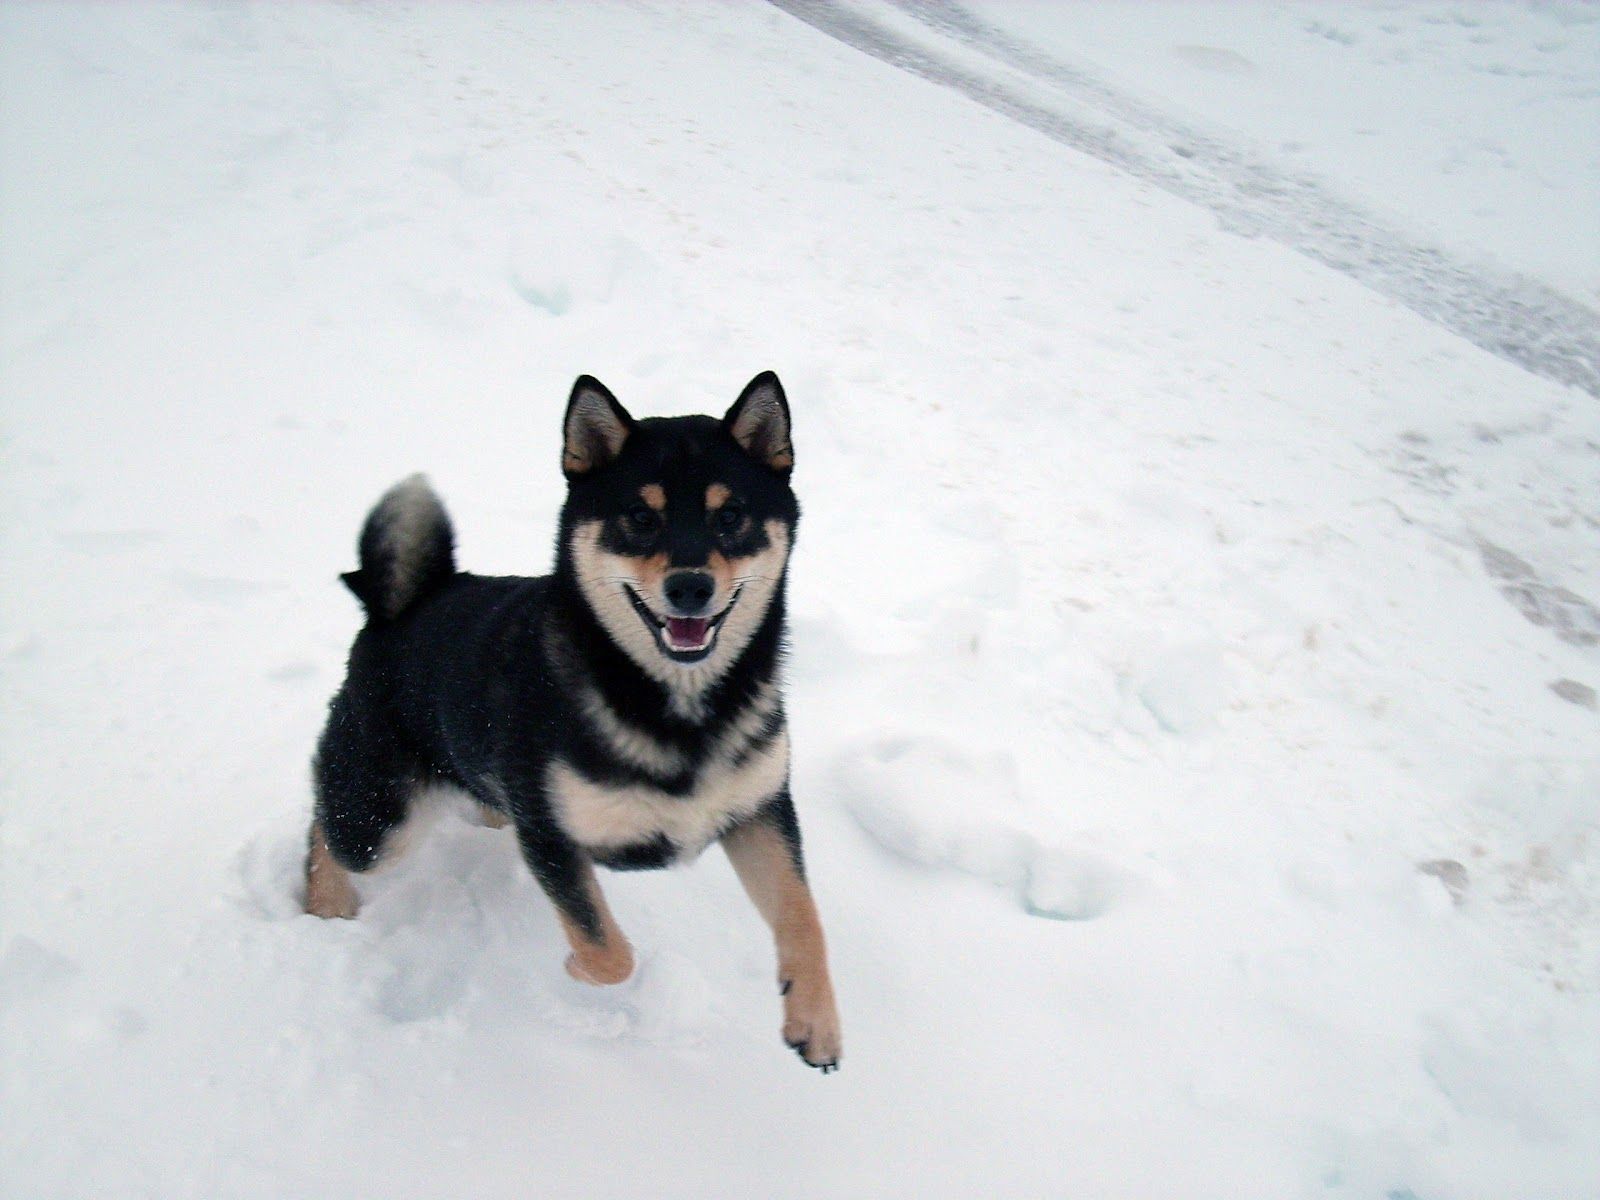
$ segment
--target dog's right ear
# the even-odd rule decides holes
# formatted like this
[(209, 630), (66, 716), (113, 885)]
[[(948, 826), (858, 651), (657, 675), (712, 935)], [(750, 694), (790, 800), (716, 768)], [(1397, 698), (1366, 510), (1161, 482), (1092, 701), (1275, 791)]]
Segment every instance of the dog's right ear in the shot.
[(563, 471), (570, 480), (580, 477), (606, 466), (618, 456), (635, 422), (605, 386), (591, 376), (583, 375), (574, 384), (564, 421)]

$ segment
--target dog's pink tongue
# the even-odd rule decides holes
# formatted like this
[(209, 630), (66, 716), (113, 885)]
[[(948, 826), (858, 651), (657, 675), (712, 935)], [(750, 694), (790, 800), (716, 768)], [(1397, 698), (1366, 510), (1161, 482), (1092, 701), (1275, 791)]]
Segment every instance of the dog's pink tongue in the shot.
[(698, 650), (704, 648), (708, 642), (711, 622), (704, 618), (690, 618), (668, 617), (666, 623), (667, 642), (672, 649), (683, 651)]

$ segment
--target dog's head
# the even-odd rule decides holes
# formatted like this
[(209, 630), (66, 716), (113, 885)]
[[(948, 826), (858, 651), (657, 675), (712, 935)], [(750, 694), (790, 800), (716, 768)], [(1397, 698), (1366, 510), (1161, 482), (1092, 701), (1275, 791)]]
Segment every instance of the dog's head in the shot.
[(722, 419), (700, 416), (634, 420), (605, 386), (585, 375), (575, 383), (565, 417), (563, 467), (569, 483), (560, 551), (591, 610), (615, 643), (648, 673), (674, 686), (717, 678), (736, 659), (762, 625), (781, 590), (799, 509), (789, 483), (793, 462), (788, 404), (778, 377), (767, 371), (751, 381)]

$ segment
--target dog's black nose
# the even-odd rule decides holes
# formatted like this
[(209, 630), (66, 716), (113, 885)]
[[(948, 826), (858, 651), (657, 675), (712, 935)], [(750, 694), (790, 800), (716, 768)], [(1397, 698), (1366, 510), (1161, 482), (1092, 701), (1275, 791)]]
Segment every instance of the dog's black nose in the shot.
[(715, 581), (711, 575), (701, 571), (678, 571), (667, 576), (664, 583), (664, 592), (668, 603), (679, 616), (694, 616), (702, 614), (710, 602), (715, 590)]

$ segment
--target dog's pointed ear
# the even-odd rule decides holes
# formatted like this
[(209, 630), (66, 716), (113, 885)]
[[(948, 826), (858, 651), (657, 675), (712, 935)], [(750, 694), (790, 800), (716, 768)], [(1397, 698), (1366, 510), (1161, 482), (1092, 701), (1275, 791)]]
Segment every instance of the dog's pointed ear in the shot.
[(774, 371), (764, 371), (751, 380), (724, 418), (724, 428), (748, 454), (774, 471), (786, 473), (792, 469), (794, 461), (789, 410), (783, 387)]
[(583, 375), (574, 383), (564, 419), (563, 471), (570, 479), (586, 475), (610, 463), (619, 455), (635, 421), (605, 386), (591, 376)]
[(339, 578), (362, 604), (370, 609), (374, 607), (377, 599), (369, 586), (367, 577), (363, 571), (357, 570), (341, 574)]

